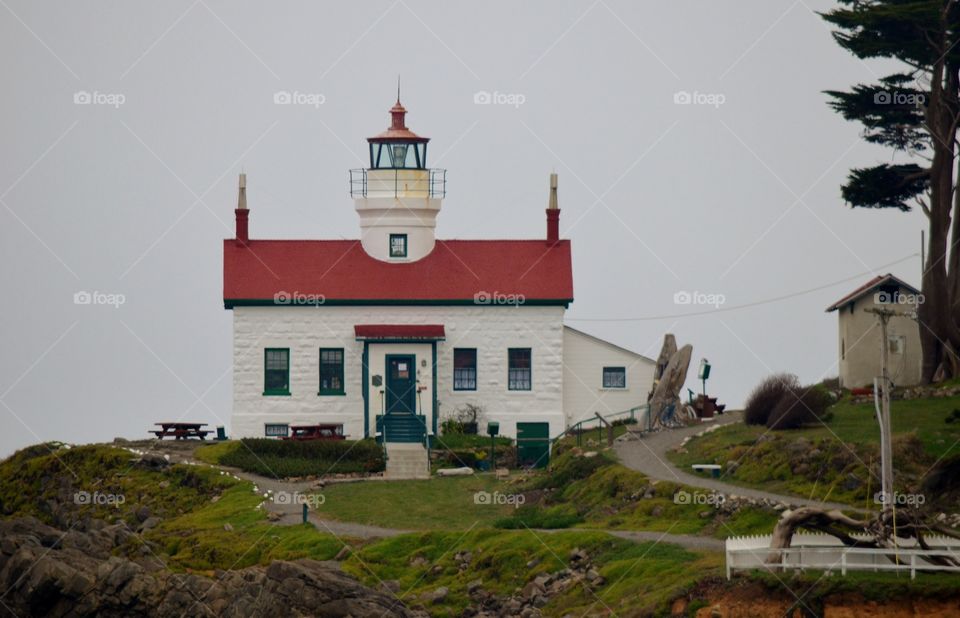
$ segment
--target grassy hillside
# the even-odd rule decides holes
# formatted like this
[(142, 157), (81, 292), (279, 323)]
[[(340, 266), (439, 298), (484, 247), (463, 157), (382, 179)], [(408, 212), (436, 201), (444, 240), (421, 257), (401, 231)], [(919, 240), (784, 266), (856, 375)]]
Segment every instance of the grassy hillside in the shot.
[[(772, 431), (764, 427), (738, 424), (726, 426), (689, 442), (684, 449), (668, 454), (672, 462), (683, 467), (698, 463), (716, 463), (724, 466), (724, 480), (736, 484), (778, 492), (872, 507), (873, 494), (879, 490), (879, 431), (872, 404), (855, 404), (846, 399), (831, 407), (832, 416), (826, 423), (796, 430)], [(960, 422), (947, 422), (955, 410), (960, 408), (960, 397), (936, 398), (892, 401), (891, 416), (894, 438), (894, 459), (896, 486), (901, 492), (916, 492), (923, 477), (938, 460), (960, 454)], [(936, 501), (939, 496), (927, 496), (929, 501)], [(729, 462), (737, 462), (732, 471)]]
[[(577, 547), (589, 554), (605, 583), (595, 587), (582, 583), (571, 588), (542, 608), (545, 616), (582, 615), (591, 610), (598, 615), (609, 615), (608, 608), (622, 616), (665, 610), (667, 602), (679, 593), (693, 586), (700, 577), (719, 575), (721, 557), (717, 554), (698, 554), (669, 544), (633, 543), (596, 532), (537, 533), (530, 531), (473, 530), (467, 533), (436, 532), (401, 536), (366, 547), (346, 563), (345, 568), (370, 585), (383, 581), (394, 582), (400, 596), (409, 601), (421, 598), (441, 587), (450, 589), (442, 611), (431, 607), (439, 615), (458, 615), (468, 603), (468, 584), (479, 579), (484, 588), (503, 595), (515, 592), (541, 574), (557, 572), (567, 567), (569, 554)], [(463, 552), (470, 552), (469, 569), (461, 569)]]

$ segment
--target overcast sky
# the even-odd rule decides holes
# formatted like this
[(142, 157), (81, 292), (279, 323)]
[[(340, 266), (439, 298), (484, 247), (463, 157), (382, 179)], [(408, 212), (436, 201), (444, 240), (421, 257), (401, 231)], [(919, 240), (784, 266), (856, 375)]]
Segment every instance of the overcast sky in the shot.
[[(156, 420), (184, 417), (229, 426), (231, 399), (231, 312), (223, 310), (221, 239), (232, 236), (238, 172), (247, 172), (252, 238), (358, 238), (358, 219), (348, 194), (347, 169), (364, 165), (366, 138), (386, 128), (399, 73), (410, 128), (432, 138), (429, 164), (448, 169), (448, 192), (436, 229), (440, 238), (539, 238), (544, 234), (549, 172), (558, 172), (562, 235), (573, 242), (575, 299), (567, 314), (568, 324), (655, 358), (665, 331), (715, 366), (707, 389), (728, 404), (739, 405), (754, 384), (771, 371), (791, 371), (807, 382), (837, 374), (837, 319), (823, 308), (876, 272), (892, 272), (918, 285), (921, 213), (850, 211), (838, 190), (849, 169), (890, 157), (858, 140), (859, 128), (829, 111), (822, 91), (875, 80), (891, 67), (860, 62), (836, 46), (818, 12), (833, 4), (815, 0), (448, 2), (397, 1), (264, 3), (188, 0), (158, 3), (2, 0), (0, 8), (0, 128), (0, 241), (4, 297), (0, 350), (0, 455), (42, 440), (88, 441), (142, 436)], [(722, 295), (723, 308), (674, 302), (683, 292)], [(111, 304), (74, 304), (74, 294), (97, 291)], [(298, 93), (303, 104), (275, 104), (279, 91)], [(846, 280), (787, 300), (737, 308)], [(478, 92), (491, 92), (491, 104), (474, 103)]]

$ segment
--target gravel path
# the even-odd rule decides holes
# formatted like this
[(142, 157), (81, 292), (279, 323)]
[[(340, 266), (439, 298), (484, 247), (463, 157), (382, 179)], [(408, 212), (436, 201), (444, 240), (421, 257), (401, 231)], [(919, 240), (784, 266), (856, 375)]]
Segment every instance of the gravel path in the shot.
[[(850, 506), (837, 503), (819, 501), (743, 487), (706, 476), (688, 472), (673, 465), (667, 458), (666, 452), (680, 445), (684, 438), (692, 436), (707, 428), (709, 425), (704, 424), (677, 429), (670, 429), (648, 434), (636, 440), (619, 442), (614, 447), (622, 463), (627, 467), (640, 472), (651, 478), (676, 482), (713, 491), (759, 499), (767, 499), (791, 505), (798, 505), (850, 510), (857, 510)], [(710, 425), (724, 425), (741, 421), (743, 415), (739, 412), (732, 412), (718, 416)]]

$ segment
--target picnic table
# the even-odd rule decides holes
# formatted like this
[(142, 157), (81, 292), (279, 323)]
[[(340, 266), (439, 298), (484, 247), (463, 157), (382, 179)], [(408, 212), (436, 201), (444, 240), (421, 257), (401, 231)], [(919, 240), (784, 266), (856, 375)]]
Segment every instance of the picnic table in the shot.
[(315, 425), (299, 425), (290, 427), (291, 435), (281, 437), (285, 440), (303, 441), (314, 440), (344, 440), (346, 437), (343, 432), (343, 424), (317, 424)]
[(208, 434), (212, 433), (212, 430), (201, 429), (208, 423), (197, 423), (181, 422), (177, 422), (162, 422), (154, 423), (162, 429), (149, 431), (159, 439), (172, 436), (177, 440), (188, 439), (194, 437), (204, 440)]

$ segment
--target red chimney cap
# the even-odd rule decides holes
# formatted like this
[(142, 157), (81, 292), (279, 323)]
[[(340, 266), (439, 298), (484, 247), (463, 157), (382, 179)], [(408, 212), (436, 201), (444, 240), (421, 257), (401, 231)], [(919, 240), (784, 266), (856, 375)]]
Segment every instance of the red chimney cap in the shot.
[(368, 138), (368, 142), (373, 143), (391, 142), (422, 143), (428, 142), (429, 138), (419, 136), (407, 128), (405, 124), (405, 116), (407, 111), (401, 103), (398, 96), (396, 103), (390, 110), (391, 118), (391, 125), (387, 130), (373, 137)]

